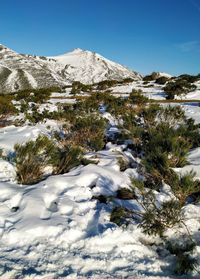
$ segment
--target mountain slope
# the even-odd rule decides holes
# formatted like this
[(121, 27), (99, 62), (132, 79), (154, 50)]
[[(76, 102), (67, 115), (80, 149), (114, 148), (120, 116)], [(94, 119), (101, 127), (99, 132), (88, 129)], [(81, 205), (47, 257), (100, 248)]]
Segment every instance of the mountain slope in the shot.
[(51, 57), (58, 62), (58, 64), (63, 66), (66, 75), (69, 75), (70, 80), (76, 80), (86, 84), (91, 83), (99, 82), (103, 80), (110, 79), (121, 79), (129, 77), (135, 79), (141, 78), (139, 74), (130, 70), (119, 64), (111, 61), (96, 53), (90, 51), (84, 50), (78, 48), (68, 53), (59, 56)]
[(74, 81), (79, 81), (87, 84), (97, 82), (108, 79), (122, 79), (127, 78), (140, 79), (140, 75), (138, 73), (134, 72), (95, 53), (78, 49), (63, 55), (52, 57), (36, 56), (20, 54), (0, 44), (0, 93), (6, 93), (31, 88), (38, 88), (56, 86), (62, 86), (73, 82)]

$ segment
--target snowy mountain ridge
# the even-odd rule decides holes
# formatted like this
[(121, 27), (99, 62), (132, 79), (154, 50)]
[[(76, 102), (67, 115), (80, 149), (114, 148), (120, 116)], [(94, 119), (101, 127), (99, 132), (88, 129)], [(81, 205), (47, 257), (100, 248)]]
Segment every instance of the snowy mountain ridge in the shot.
[(137, 80), (142, 78), (137, 72), (132, 71), (117, 63), (113, 62), (94, 52), (84, 50), (77, 48), (72, 51), (62, 55), (50, 57), (20, 54), (0, 44), (0, 92), (5, 93), (14, 92), (14, 91), (32, 88), (38, 88), (56, 86), (62, 86), (70, 84), (74, 81), (79, 81), (86, 84), (89, 84), (109, 79), (115, 79), (120, 80), (126, 78), (131, 78)]

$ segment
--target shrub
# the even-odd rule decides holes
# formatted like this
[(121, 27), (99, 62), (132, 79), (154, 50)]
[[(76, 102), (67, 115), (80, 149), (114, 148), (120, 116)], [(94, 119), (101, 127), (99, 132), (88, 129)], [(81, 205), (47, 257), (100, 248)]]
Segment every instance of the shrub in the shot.
[(178, 95), (186, 94), (196, 89), (196, 87), (195, 85), (190, 83), (186, 80), (181, 78), (182, 79), (178, 79), (168, 82), (164, 88), (164, 92), (165, 91), (167, 95), (166, 99), (174, 99), (176, 94), (177, 95), (180, 96)]
[(57, 154), (57, 157), (54, 163), (54, 174), (61, 174), (69, 172), (70, 170), (71, 169), (79, 165), (80, 165), (82, 157), (82, 151), (79, 147), (75, 146), (65, 146), (65, 147), (59, 150)]
[(74, 122), (71, 128), (71, 133), (69, 133), (69, 137), (68, 140), (78, 146), (80, 146), (84, 148), (96, 151), (101, 150), (104, 146), (105, 145), (104, 140), (104, 135), (106, 124), (105, 120), (103, 118), (99, 118), (93, 115), (82, 117), (77, 117), (74, 121)]
[(142, 92), (141, 90), (137, 90), (133, 89), (129, 96), (129, 99), (132, 104), (142, 105), (148, 102), (148, 98), (143, 95), (142, 96)]
[(147, 127), (150, 126), (155, 125), (157, 115), (162, 111), (162, 109), (160, 105), (156, 104), (150, 104), (147, 106), (143, 107), (143, 108), (140, 113), (139, 115), (143, 118), (144, 122)]
[(200, 181), (196, 180), (194, 180), (195, 173), (193, 172), (189, 172), (182, 176), (181, 175), (179, 179), (174, 180), (171, 184), (172, 189), (176, 196), (179, 200), (182, 205), (184, 205), (186, 201), (187, 198), (194, 193), (198, 191), (199, 191), (200, 185)]
[(182, 79), (185, 80), (190, 83), (193, 83), (199, 80), (200, 79), (200, 75), (198, 75), (194, 76), (194, 75), (183, 74), (179, 76), (178, 75), (178, 79)]
[(165, 76), (160, 76), (162, 77), (158, 77), (155, 81), (155, 83), (162, 85), (163, 85), (168, 81), (169, 81), (170, 78), (169, 78)]
[(118, 84), (118, 81), (116, 80), (103, 80), (105, 81), (101, 81), (95, 85), (97, 85), (97, 90), (104, 90), (108, 88)]
[(120, 168), (120, 171), (125, 171), (128, 167), (129, 169), (129, 161), (123, 157), (119, 157), (118, 160), (118, 164)]
[(82, 92), (90, 92), (92, 89), (92, 85), (87, 85), (80, 83), (82, 82), (76, 81), (72, 83), (72, 85), (71, 94), (76, 95), (76, 94), (80, 94)]
[(62, 92), (61, 88), (59, 87), (53, 86), (55, 87), (43, 88), (35, 89), (31, 89), (23, 90), (15, 92), (15, 100), (17, 101), (24, 100), (26, 103), (31, 102), (38, 103), (40, 104), (45, 102), (49, 99), (52, 92)]
[(133, 178), (132, 176), (131, 179), (131, 184), (134, 189), (135, 187), (142, 193), (144, 193), (144, 182), (138, 179)]
[(159, 73), (155, 72), (153, 72), (149, 75), (147, 75), (143, 77), (143, 81), (147, 82), (156, 80), (157, 79), (160, 77)]
[(128, 219), (131, 218), (132, 214), (132, 213), (123, 207), (121, 207), (117, 206), (119, 207), (114, 207), (112, 210), (110, 217), (110, 222), (112, 222), (119, 226), (125, 225), (125, 226), (129, 224)]
[(140, 224), (139, 225), (142, 229), (144, 233), (151, 235), (158, 235), (162, 237), (166, 229), (171, 228), (178, 224), (182, 223), (183, 217), (181, 211), (181, 207), (180, 203), (175, 200), (166, 201), (159, 205), (156, 204), (154, 195), (153, 194), (148, 192), (145, 196), (144, 194), (143, 206), (145, 210), (143, 214), (142, 215), (142, 220)]
[(97, 112), (100, 104), (105, 104), (107, 108), (108, 111), (111, 111), (113, 107), (114, 108), (118, 100), (118, 103), (121, 103), (118, 106), (122, 105), (122, 98), (117, 98), (111, 95), (110, 93), (106, 92), (107, 93), (99, 92), (92, 92), (90, 96), (83, 100), (81, 100), (75, 104), (75, 109), (81, 111), (88, 113), (96, 111)]
[(52, 159), (57, 151), (55, 147), (54, 143), (45, 136), (40, 136), (34, 141), (30, 141), (24, 144), (20, 145), (21, 144), (16, 144), (14, 148), (15, 150), (15, 160), (17, 172), (17, 178), (19, 183), (24, 184), (33, 184), (39, 182), (44, 176), (44, 168), (45, 166), (53, 164)]
[(181, 275), (186, 274), (194, 270), (197, 264), (197, 260), (196, 259), (192, 257), (192, 252), (193, 254), (195, 247), (196, 249), (196, 244), (193, 240), (189, 239), (187, 240), (185, 240), (180, 243), (179, 241), (173, 242), (168, 241), (166, 244), (166, 248), (170, 251), (170, 253), (176, 256), (176, 261), (175, 272), (177, 275)]
[(135, 193), (133, 192), (134, 191), (126, 188), (122, 188), (118, 190), (117, 189), (117, 193), (116, 198), (120, 199), (125, 200), (135, 199), (136, 197)]
[(3, 116), (4, 117), (10, 114), (15, 114), (17, 111), (15, 107), (12, 102), (12, 96), (4, 95), (0, 95), (0, 116)]

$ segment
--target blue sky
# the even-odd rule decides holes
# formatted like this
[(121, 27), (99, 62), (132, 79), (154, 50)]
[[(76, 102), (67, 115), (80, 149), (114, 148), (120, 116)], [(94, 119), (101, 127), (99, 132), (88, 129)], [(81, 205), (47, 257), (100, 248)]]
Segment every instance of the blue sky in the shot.
[(165, 71), (176, 75), (183, 73), (197, 74), (200, 73), (200, 0), (7, 0), (1, 1), (0, 10), (0, 43), (1, 43), (21, 53), (25, 53), (41, 55), (55, 55), (65, 53), (77, 47), (90, 50), (95, 51), (110, 59), (125, 65), (144, 74), (154, 71)]

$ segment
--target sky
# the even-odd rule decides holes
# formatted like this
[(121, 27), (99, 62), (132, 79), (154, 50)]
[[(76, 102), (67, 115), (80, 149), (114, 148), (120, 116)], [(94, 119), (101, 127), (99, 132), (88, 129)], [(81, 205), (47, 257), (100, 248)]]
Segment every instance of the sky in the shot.
[(65, 53), (77, 48), (94, 51), (102, 55), (111, 60), (115, 61), (124, 65), (143, 74), (159, 71), (166, 72), (174, 75), (178, 75), (183, 73), (194, 74), (200, 73), (200, 0), (0, 0), (0, 43), (20, 53), (33, 54), (37, 55), (52, 56)]

